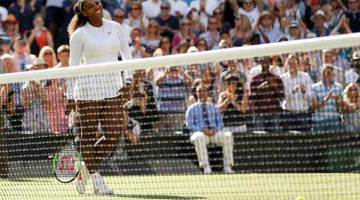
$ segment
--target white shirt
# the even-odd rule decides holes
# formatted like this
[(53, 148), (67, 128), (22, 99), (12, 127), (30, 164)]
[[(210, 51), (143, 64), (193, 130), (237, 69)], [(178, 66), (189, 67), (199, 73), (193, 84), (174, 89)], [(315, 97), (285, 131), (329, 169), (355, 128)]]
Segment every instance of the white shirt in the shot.
[(178, 12), (183, 16), (185, 16), (188, 9), (188, 4), (181, 0), (169, 0), (169, 2), (171, 6), (171, 15), (176, 16), (176, 12)]
[(160, 13), (160, 11), (161, 1), (159, 0), (156, 2), (153, 0), (147, 0), (142, 3), (143, 10), (146, 17), (151, 18), (153, 18), (157, 17)]
[(258, 19), (260, 15), (260, 14), (259, 10), (255, 7), (252, 11), (249, 12), (243, 9), (244, 8), (239, 8), (238, 13), (238, 15), (243, 15), (247, 16), (252, 26), (253, 29), (256, 25), (258, 21)]
[(353, 69), (349, 69), (351, 70), (347, 70), (345, 74), (345, 83), (346, 85), (352, 82), (352, 83), (356, 83), (357, 79), (359, 78), (359, 74), (355, 72), (355, 70)]
[(0, 6), (0, 18), (1, 22), (5, 21), (7, 18), (8, 14), (8, 10), (4, 7)]
[[(290, 111), (307, 112), (309, 108), (311, 99), (311, 93), (312, 81), (308, 73), (303, 72), (299, 70), (296, 77), (291, 77), (289, 72), (286, 73), (281, 76), (281, 78), (283, 82), (285, 94), (285, 100), (283, 104), (283, 109)], [(305, 87), (305, 94), (300, 91), (294, 92), (294, 88), (302, 83)]]
[[(213, 13), (213, 12), (219, 4), (219, 2), (214, 0), (204, 0), (206, 1), (205, 10), (206, 14), (200, 12), (199, 19), (202, 24), (204, 24), (205, 28), (207, 28), (208, 18), (208, 14), (210, 17)], [(193, 0), (190, 5), (190, 8), (194, 8), (198, 11), (200, 11), (200, 0)]]
[[(115, 22), (109, 20), (103, 19), (103, 25), (100, 27), (94, 27), (88, 23), (82, 27), (78, 28), (70, 37), (70, 66), (73, 66), (82, 64), (94, 64), (99, 63), (114, 62), (118, 61), (118, 56), (120, 51), (123, 60), (130, 59), (132, 58), (125, 32), (122, 26)], [(105, 98), (111, 98), (119, 95), (119, 89), (123, 86), (123, 82), (121, 72), (118, 72), (83, 76), (74, 78), (74, 81), (70, 81), (70, 88), (73, 88), (71, 93), (69, 99), (82, 100), (102, 100)], [(126, 72), (126, 76), (131, 76), (130, 72)]]

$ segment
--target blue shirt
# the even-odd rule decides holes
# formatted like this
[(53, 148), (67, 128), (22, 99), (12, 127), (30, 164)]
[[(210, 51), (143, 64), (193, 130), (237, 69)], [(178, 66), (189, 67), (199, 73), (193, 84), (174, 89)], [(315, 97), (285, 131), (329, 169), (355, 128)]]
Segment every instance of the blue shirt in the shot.
[[(340, 113), (337, 111), (336, 106), (336, 102), (334, 98), (330, 98), (329, 100), (325, 102), (325, 105), (317, 110), (313, 113), (313, 121), (316, 122), (328, 120), (335, 120), (340, 119)], [(339, 83), (334, 82), (331, 86), (332, 87), (325, 87), (325, 86), (322, 81), (319, 82), (312, 85), (312, 93), (314, 96), (318, 101), (324, 99), (327, 94), (331, 91), (333, 91), (335, 96), (339, 96), (341, 97), (343, 92), (342, 87)]]
[[(187, 128), (188, 128), (193, 132), (202, 131), (206, 128), (212, 128), (216, 130), (217, 131), (221, 131), (224, 127), (222, 116), (220, 111), (215, 105), (211, 103), (206, 103), (198, 102), (193, 104), (187, 109), (186, 116), (186, 122)], [(203, 112), (203, 106), (206, 106), (207, 111), (208, 115), (209, 127), (205, 124), (206, 119), (204, 119)]]

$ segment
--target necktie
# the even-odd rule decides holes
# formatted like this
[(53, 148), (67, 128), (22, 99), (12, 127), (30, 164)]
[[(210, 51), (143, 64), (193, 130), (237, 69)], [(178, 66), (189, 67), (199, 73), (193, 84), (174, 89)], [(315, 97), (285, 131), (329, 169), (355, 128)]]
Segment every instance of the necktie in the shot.
[(204, 103), (202, 105), (202, 113), (203, 119), (205, 123), (206, 128), (211, 128), (209, 119), (209, 115), (207, 109), (207, 105), (208, 104)]

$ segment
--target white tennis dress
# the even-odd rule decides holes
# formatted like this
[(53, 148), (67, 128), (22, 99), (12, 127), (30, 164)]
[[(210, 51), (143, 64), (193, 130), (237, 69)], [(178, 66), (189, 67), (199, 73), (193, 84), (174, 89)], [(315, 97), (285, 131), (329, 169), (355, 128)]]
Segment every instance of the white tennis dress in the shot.
[[(128, 37), (121, 25), (115, 22), (103, 19), (103, 25), (100, 27), (94, 27), (89, 23), (77, 29), (70, 37), (70, 66), (75, 66), (83, 64), (94, 64), (99, 63), (114, 62), (118, 61), (119, 51), (123, 60), (131, 59), (131, 54), (127, 40)], [(111, 98), (119, 95), (119, 90), (124, 84), (121, 72), (104, 73), (77, 77), (68, 81), (68, 99), (81, 100), (102, 100), (106, 98)], [(130, 69), (129, 71), (125, 72), (125, 78), (131, 78), (128, 76), (133, 76)]]

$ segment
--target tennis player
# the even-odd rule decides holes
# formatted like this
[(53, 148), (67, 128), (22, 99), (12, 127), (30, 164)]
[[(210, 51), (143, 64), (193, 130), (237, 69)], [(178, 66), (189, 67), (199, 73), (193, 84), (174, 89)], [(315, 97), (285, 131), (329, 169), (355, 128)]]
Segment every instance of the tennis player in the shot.
[[(126, 133), (127, 123), (127, 112), (122, 106), (128, 100), (124, 97), (127, 96), (124, 82), (124, 78), (131, 78), (131, 72), (127, 71), (123, 77), (121, 72), (92, 75), (78, 77), (73, 79), (68, 86), (73, 93), (71, 95), (76, 102), (77, 109), (80, 114), (80, 127), (82, 132), (81, 143), (81, 150), (85, 164), (90, 174), (94, 187), (95, 194), (112, 194), (113, 192), (106, 184), (99, 172), (100, 162), (115, 149), (120, 136)], [(74, 66), (84, 64), (92, 64), (118, 61), (119, 51), (123, 59), (131, 59), (131, 53), (129, 49), (125, 32), (122, 26), (118, 23), (103, 19), (103, 9), (101, 3), (97, 0), (79, 0), (74, 6), (75, 14), (67, 29), (70, 35), (70, 66)], [(85, 187), (87, 176), (83, 172), (87, 170), (82, 170), (76, 181), (76, 187), (79, 193), (85, 193)]]

